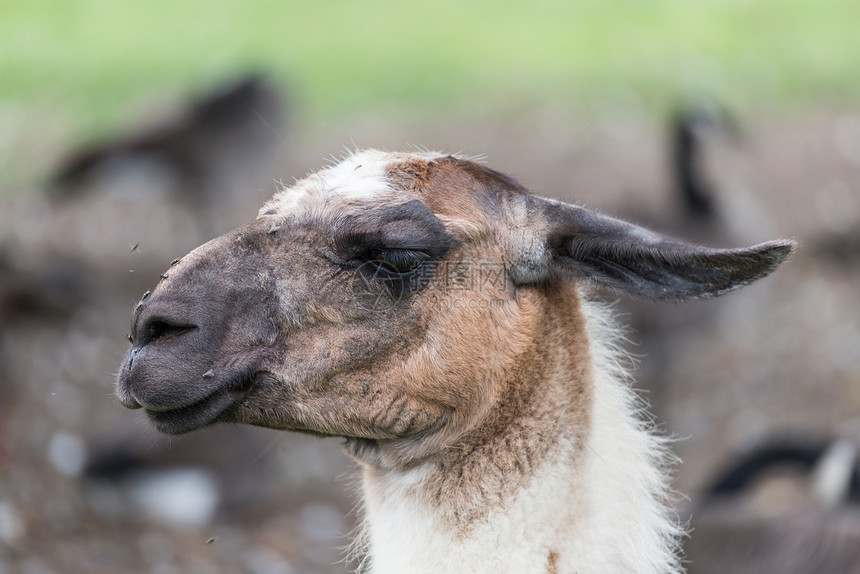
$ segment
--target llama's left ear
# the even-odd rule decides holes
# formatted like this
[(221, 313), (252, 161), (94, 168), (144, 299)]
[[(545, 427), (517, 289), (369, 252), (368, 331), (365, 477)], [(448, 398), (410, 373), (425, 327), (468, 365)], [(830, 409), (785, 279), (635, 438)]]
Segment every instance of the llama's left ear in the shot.
[(544, 249), (547, 280), (562, 274), (573, 273), (629, 295), (667, 301), (683, 301), (717, 296), (752, 282), (772, 272), (794, 250), (796, 243), (790, 240), (776, 240), (741, 249), (716, 249), (690, 244), (652, 232), (636, 225), (568, 204), (546, 200), (541, 202), (541, 211), (545, 214)]

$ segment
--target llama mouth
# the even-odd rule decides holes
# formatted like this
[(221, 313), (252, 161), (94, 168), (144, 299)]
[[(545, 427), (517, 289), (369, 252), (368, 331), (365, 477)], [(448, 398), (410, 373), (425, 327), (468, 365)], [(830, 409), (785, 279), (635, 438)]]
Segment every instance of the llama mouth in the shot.
[(238, 377), (235, 381), (193, 403), (175, 408), (161, 409), (152, 409), (143, 407), (147, 417), (156, 429), (166, 434), (176, 435), (185, 433), (220, 422), (228, 420), (231, 412), (235, 410), (250, 391), (253, 384), (253, 377)]
[(238, 401), (229, 392), (219, 391), (193, 404), (175, 409), (155, 411), (147, 409), (143, 409), (152, 424), (161, 432), (174, 435), (186, 433), (196, 429), (216, 423), (221, 416)]

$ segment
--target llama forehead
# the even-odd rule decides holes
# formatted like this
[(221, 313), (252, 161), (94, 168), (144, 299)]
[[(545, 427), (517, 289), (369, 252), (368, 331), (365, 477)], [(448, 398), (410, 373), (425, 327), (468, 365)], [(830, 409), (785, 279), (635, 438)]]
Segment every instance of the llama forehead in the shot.
[(432, 152), (401, 153), (385, 152), (370, 149), (353, 153), (336, 164), (309, 175), (292, 186), (279, 192), (260, 209), (259, 216), (278, 215), (327, 215), (338, 216), (348, 214), (371, 206), (413, 199), (417, 196), (409, 193), (409, 186), (402, 186), (398, 180), (390, 178), (394, 167), (403, 164), (426, 164), (445, 155)]
[(278, 192), (259, 212), (259, 218), (274, 217), (273, 225), (279, 225), (280, 218), (314, 221), (314, 225), (335, 225), (344, 218), (383, 206), (393, 206), (418, 199), (453, 232), (461, 237), (475, 237), (496, 231), (505, 234), (514, 213), (524, 211), (515, 207), (528, 204), (530, 194), (516, 181), (477, 162), (461, 157), (433, 152), (383, 152), (376, 150), (364, 150), (350, 155), (335, 165), (311, 174), (291, 187)]

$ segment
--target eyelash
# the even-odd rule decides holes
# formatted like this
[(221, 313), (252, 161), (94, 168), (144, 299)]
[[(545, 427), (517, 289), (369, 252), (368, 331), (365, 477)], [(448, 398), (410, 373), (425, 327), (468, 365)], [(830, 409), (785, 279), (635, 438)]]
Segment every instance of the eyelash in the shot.
[(380, 270), (388, 274), (398, 276), (408, 275), (418, 270), (430, 257), (427, 253), (419, 250), (403, 249), (380, 249), (369, 253), (368, 260)]

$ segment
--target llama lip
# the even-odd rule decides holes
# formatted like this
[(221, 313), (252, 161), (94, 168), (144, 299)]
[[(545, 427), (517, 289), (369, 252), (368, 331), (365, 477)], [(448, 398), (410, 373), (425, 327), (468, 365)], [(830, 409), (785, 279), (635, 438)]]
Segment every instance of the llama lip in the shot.
[(157, 429), (168, 434), (182, 434), (213, 423), (226, 411), (237, 402), (237, 398), (226, 389), (212, 394), (193, 404), (169, 410), (157, 410), (144, 409), (149, 419)]
[(144, 408), (144, 412), (155, 427), (162, 432), (169, 434), (181, 434), (218, 422), (245, 397), (249, 385), (242, 385), (241, 389), (224, 388), (191, 404), (172, 409), (160, 410), (155, 410)]
[(245, 372), (239, 372), (216, 391), (191, 403), (174, 407), (156, 408), (143, 406), (144, 411), (152, 424), (160, 431), (169, 434), (182, 434), (226, 419), (230, 410), (241, 402), (250, 390), (254, 382), (254, 377)]

